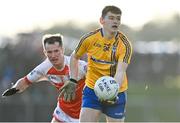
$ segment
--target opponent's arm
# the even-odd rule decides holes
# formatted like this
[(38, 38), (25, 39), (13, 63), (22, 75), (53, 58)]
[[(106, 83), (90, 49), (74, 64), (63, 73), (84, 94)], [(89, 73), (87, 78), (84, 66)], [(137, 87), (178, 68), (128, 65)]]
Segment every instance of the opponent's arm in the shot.
[(24, 78), (22, 78), (18, 80), (14, 86), (11, 87), (13, 88), (15, 88), (20, 91), (17, 92), (20, 93), (27, 89), (31, 84), (29, 81)]
[(3, 96), (9, 96), (13, 95), (17, 93), (20, 93), (27, 89), (30, 85), (30, 83), (24, 78), (22, 78), (18, 80), (15, 84), (16, 85), (14, 85), (10, 88), (4, 91), (2, 95)]

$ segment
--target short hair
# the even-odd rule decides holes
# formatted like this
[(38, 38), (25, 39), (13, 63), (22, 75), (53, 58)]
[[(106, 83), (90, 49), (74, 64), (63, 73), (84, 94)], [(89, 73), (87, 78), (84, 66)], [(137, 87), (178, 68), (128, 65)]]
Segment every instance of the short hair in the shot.
[(102, 15), (100, 16), (104, 18), (107, 14), (109, 12), (116, 14), (120, 14), (121, 16), (122, 12), (121, 9), (115, 6), (111, 5), (109, 6), (105, 6), (103, 10), (102, 11)]
[(45, 34), (42, 39), (43, 48), (45, 49), (45, 45), (48, 44), (55, 44), (53, 43), (58, 42), (60, 47), (63, 47), (63, 42), (62, 44), (63, 36), (61, 34), (57, 33), (58, 34)]

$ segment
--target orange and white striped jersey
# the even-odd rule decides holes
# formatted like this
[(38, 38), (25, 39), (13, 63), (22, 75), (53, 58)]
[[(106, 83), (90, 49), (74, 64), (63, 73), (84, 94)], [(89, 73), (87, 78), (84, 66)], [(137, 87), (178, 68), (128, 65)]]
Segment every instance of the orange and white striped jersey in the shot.
[[(88, 65), (86, 79), (85, 83), (89, 88), (93, 89), (96, 81), (99, 78), (106, 75), (114, 77), (114, 76), (116, 72), (116, 67), (118, 62), (124, 62), (129, 64), (130, 62), (131, 57), (132, 53), (132, 49), (131, 44), (127, 38), (123, 33), (119, 32), (116, 35), (116, 36), (111, 39), (107, 39), (105, 38), (103, 33), (102, 28), (100, 28), (83, 36), (80, 41), (76, 49), (75, 50), (75, 54), (79, 57), (80, 57), (84, 54), (87, 53), (88, 57)], [(126, 75), (125, 75), (124, 79), (120, 88), (120, 92), (127, 90), (128, 86), (128, 81)]]
[[(60, 89), (69, 78), (70, 77), (69, 73), (70, 57), (68, 56), (64, 56), (64, 68), (60, 70), (55, 69), (49, 60), (47, 59), (40, 64), (35, 68), (27, 75), (26, 74), (25, 78), (29, 83), (39, 82), (42, 78), (45, 78), (50, 82), (58, 89)], [(82, 95), (82, 91), (85, 84), (85, 80), (86, 68), (87, 63), (83, 61), (80, 60), (79, 63), (78, 82), (78, 84), (76, 90), (76, 99), (70, 102), (65, 102), (62, 97), (58, 100), (58, 104), (61, 109), (66, 113), (73, 118), (74, 118), (78, 119), (79, 117), (81, 107)]]

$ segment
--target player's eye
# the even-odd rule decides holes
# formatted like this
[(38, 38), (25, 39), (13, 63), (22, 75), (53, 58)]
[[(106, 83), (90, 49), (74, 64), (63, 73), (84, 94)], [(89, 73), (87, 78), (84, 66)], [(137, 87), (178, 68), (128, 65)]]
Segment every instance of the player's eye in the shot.
[(112, 16), (107, 17), (111, 20), (113, 20), (115, 18)]
[(48, 54), (51, 54), (53, 52), (51, 51), (47, 51)]
[(56, 53), (60, 51), (58, 50), (53, 51), (56, 52)]

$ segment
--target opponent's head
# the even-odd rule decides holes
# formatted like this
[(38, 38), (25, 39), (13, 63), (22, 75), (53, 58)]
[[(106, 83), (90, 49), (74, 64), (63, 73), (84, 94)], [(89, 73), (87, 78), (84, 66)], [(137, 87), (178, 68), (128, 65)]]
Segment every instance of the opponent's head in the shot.
[(44, 34), (42, 41), (44, 53), (50, 61), (55, 67), (61, 67), (64, 63), (64, 52), (62, 40), (63, 38), (61, 34), (46, 34), (45, 36)]
[(101, 25), (102, 23), (103, 28), (107, 30), (108, 31), (112, 32), (116, 32), (118, 29), (120, 25), (121, 20), (121, 16), (122, 12), (120, 9), (120, 8), (117, 7), (112, 5), (113, 6), (105, 6), (103, 10), (102, 9), (102, 14), (100, 20)]

